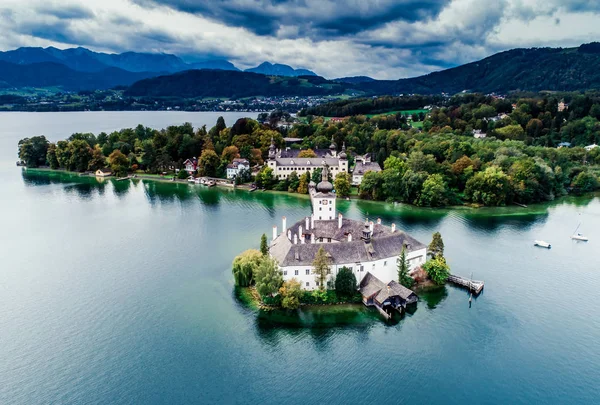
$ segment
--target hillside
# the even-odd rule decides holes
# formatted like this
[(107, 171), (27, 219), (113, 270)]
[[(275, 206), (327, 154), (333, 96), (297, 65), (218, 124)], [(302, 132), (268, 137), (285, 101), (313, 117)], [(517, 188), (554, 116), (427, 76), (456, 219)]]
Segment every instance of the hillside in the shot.
[(418, 77), (393, 81), (377, 81), (359, 84), (361, 89), (373, 94), (398, 93), (436, 94), (443, 92), (454, 94), (464, 90), (489, 93), (494, 92), (505, 93), (516, 90), (539, 91), (543, 90), (568, 91), (594, 89), (600, 88), (600, 71), (596, 68), (600, 62), (600, 43), (583, 44), (577, 48), (545, 48), (515, 49), (499, 53), (479, 61)]
[(300, 76), (316, 76), (315, 72), (305, 69), (295, 69), (288, 65), (282, 64), (272, 64), (268, 62), (264, 62), (258, 66), (254, 68), (246, 69), (245, 72), (257, 73), (266, 75), (271, 76), (289, 76), (293, 77)]
[(346, 89), (347, 85), (328, 81), (318, 76), (289, 77), (267, 76), (255, 73), (215, 70), (192, 70), (170, 75), (168, 75), (142, 80), (134, 84), (124, 93), (129, 96), (174, 97), (192, 98), (201, 97), (235, 97), (264, 96), (308, 96), (317, 95), (340, 94)]
[(97, 72), (79, 72), (59, 63), (45, 62), (22, 65), (0, 61), (0, 88), (43, 87), (61, 87), (65, 90), (72, 91), (106, 89), (118, 86), (127, 86), (141, 79), (154, 76), (154, 73), (144, 72), (130, 72), (112, 67), (106, 68)]

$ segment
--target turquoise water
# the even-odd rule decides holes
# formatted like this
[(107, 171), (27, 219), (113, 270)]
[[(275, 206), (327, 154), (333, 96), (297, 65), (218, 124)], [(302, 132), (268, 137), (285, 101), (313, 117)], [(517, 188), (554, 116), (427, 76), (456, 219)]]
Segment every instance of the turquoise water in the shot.
[[(600, 397), (600, 322), (598, 246), (600, 239), (600, 201), (596, 198), (569, 199), (528, 209), (434, 210), (342, 200), (337, 207), (344, 215), (357, 219), (367, 216), (394, 223), (426, 243), (436, 229), (442, 233), (452, 272), (486, 281), (484, 293), (469, 306), (467, 292), (450, 286), (423, 295), (415, 312), (390, 325), (365, 308), (309, 309), (294, 315), (254, 313), (236, 299), (229, 265), (240, 250), (258, 246), (260, 236), (286, 215), (290, 224), (310, 211), (309, 200), (289, 195), (214, 189), (149, 181), (117, 182), (21, 170), (14, 166), (16, 142), (24, 136), (44, 133), (54, 141), (73, 131), (111, 130), (141, 122), (162, 126), (191, 120), (196, 125), (210, 118), (201, 114), (114, 113), (84, 114), (42, 114), (0, 114), (3, 130), (0, 136), (0, 219), (2, 239), (0, 245), (0, 404), (263, 403), (405, 403), (597, 403)], [(568, 238), (580, 221), (590, 243), (573, 242)], [(533, 247), (533, 239), (549, 240), (553, 246), (550, 251)]]

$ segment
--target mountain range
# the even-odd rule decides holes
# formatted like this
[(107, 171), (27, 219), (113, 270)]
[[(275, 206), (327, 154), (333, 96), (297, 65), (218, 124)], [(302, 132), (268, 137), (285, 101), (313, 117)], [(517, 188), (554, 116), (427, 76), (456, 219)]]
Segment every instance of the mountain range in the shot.
[[(54, 47), (43, 48), (39, 47), (23, 47), (13, 50), (0, 52), (0, 60), (20, 65), (48, 62), (62, 64), (76, 71), (85, 72), (100, 72), (110, 67), (118, 68), (130, 72), (146, 72), (169, 73), (195, 69), (239, 70), (235, 65), (224, 59), (208, 59), (200, 61), (186, 62), (176, 55), (160, 53), (147, 53), (127, 52), (119, 54), (113, 54), (97, 52), (81, 47), (62, 50)], [(287, 65), (264, 62), (258, 66), (245, 71), (270, 75), (286, 76), (315, 75), (315, 73), (305, 69), (294, 69)]]
[(377, 80), (364, 76), (349, 77), (327, 80), (310, 71), (267, 62), (243, 72), (227, 61), (220, 59), (189, 63), (174, 55), (127, 52), (120, 54), (97, 53), (84, 48), (60, 50), (56, 48), (22, 48), (0, 53), (0, 87), (9, 88), (32, 87), (58, 87), (70, 91), (104, 89), (120, 86), (129, 87), (125, 93), (132, 96), (181, 97), (234, 97), (283, 95), (288, 96), (299, 96), (349, 93), (368, 95), (395, 94), (454, 94), (462, 91), (507, 93), (511, 91), (564, 91), (600, 89), (600, 43), (591, 43), (572, 48), (543, 48), (515, 49), (495, 54), (479, 61), (413, 78), (394, 80)]

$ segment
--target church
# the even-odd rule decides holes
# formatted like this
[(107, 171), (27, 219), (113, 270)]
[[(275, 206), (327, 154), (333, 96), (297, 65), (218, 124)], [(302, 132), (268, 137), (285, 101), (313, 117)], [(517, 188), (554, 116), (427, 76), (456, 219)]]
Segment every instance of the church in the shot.
[(359, 285), (368, 272), (385, 283), (397, 279), (397, 260), (404, 246), (411, 271), (426, 262), (427, 246), (397, 228), (394, 223), (386, 227), (379, 218), (375, 222), (367, 220), (363, 222), (345, 218), (336, 212), (336, 196), (333, 190), (333, 185), (328, 180), (328, 167), (324, 166), (321, 180), (316, 186), (312, 181), (309, 187), (312, 209), (311, 215), (289, 226), (286, 217), (282, 217), (282, 228), (279, 234), (277, 226), (273, 226), (273, 233), (269, 251), (271, 256), (277, 261), (282, 272), (284, 281), (294, 278), (299, 281), (304, 289), (311, 290), (320, 288), (313, 272), (312, 264), (320, 247), (324, 248), (330, 258), (331, 282), (341, 267), (346, 267), (353, 271)]

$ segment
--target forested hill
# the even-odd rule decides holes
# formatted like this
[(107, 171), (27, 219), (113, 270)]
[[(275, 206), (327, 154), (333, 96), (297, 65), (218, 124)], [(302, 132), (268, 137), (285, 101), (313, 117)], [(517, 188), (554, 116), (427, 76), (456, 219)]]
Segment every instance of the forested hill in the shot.
[(274, 76), (267, 76), (255, 73), (217, 70), (192, 70), (170, 75), (168, 75), (142, 80), (132, 85), (125, 93), (129, 96), (173, 97), (191, 98), (196, 97), (233, 97), (264, 96), (303, 96), (339, 94), (348, 88), (347, 84), (331, 82), (317, 76), (284, 77)]
[(545, 48), (515, 49), (499, 53), (479, 61), (418, 77), (393, 81), (376, 81), (362, 84), (360, 88), (370, 93), (376, 94), (403, 93), (436, 94), (443, 92), (454, 94), (464, 90), (488, 93), (493, 92), (505, 93), (516, 90), (531, 91), (551, 90), (558, 91), (567, 91), (596, 89), (600, 88), (600, 71), (597, 67), (600, 63), (600, 43), (589, 43), (576, 48)]

